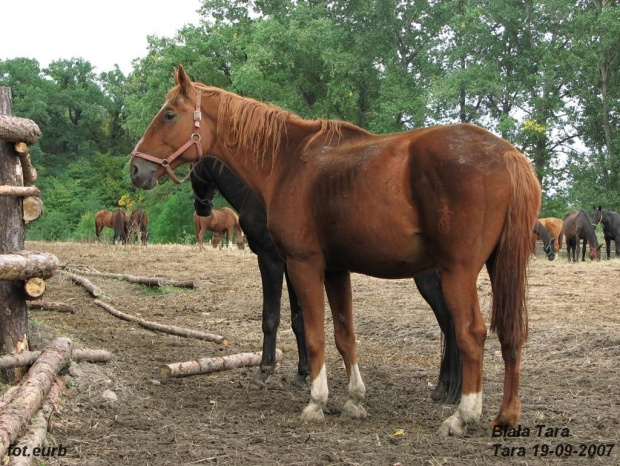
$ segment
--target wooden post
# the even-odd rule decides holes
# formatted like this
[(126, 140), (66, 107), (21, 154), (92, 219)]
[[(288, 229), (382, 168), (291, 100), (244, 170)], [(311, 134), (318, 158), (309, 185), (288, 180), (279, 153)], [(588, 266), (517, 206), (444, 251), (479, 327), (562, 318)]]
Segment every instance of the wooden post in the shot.
[[(15, 281), (0, 281), (0, 355), (29, 349), (27, 337), (28, 325), (26, 298), (23, 283)], [(7, 196), (0, 196), (0, 254), (5, 254), (24, 250), (24, 227), (21, 197)], [(22, 172), (19, 166), (20, 161), (14, 150), (14, 144), (0, 139), (0, 185), (11, 186), (23, 186)], [(12, 98), (11, 89), (7, 87), (0, 87), (0, 115), (12, 115)], [(21, 374), (14, 369), (0, 370), (0, 381), (12, 382)]]

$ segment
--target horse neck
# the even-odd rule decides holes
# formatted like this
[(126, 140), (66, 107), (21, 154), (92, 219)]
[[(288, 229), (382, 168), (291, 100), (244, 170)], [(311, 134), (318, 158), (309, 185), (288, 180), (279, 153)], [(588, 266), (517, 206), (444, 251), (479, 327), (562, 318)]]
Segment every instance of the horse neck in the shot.
[(584, 222), (585, 226), (583, 229), (586, 236), (586, 238), (591, 249), (597, 248), (598, 246), (598, 242), (594, 228), (589, 218), (587, 218)]
[(302, 157), (305, 143), (321, 130), (321, 121), (305, 121), (296, 116), (288, 117), (286, 127), (279, 136), (281, 139), (277, 153), (269, 153), (257, 159), (252, 152), (252, 148), (228, 148), (218, 143), (215, 148), (211, 151), (213, 156), (222, 161), (239, 180), (244, 185), (249, 189), (263, 206), (268, 207), (276, 191), (281, 186), (279, 182), (285, 173), (295, 173), (303, 169), (303, 161)]

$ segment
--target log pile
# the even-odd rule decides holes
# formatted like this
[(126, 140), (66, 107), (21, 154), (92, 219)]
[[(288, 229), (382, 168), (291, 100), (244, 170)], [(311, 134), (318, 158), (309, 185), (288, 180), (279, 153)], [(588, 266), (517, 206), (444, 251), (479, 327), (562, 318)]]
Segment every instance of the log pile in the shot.
[[(109, 361), (111, 355), (106, 352), (90, 350), (82, 350), (74, 349), (70, 339), (62, 337), (53, 341), (50, 347), (40, 352), (30, 352), (1, 357), (2, 367), (33, 364), (20, 384), (8, 390), (0, 399), (0, 464), (6, 464), (4, 460), (10, 445), (14, 443), (25, 433), (18, 445), (29, 446), (30, 451), (44, 442), (49, 420), (53, 412), (57, 411), (63, 384), (58, 374), (68, 363), (70, 359), (86, 357), (100, 361)], [(14, 361), (8, 361), (12, 357)]]
[[(40, 217), (43, 211), (39, 189), (31, 185), (37, 180), (37, 174), (32, 164), (28, 147), (36, 143), (41, 134), (40, 130), (34, 121), (12, 116), (12, 97), (10, 88), (0, 86), (0, 217), (2, 223), (0, 233), (0, 354), (27, 350), (29, 346), (27, 335), (28, 321), (26, 297), (39, 297), (45, 292), (45, 284), (43, 280), (52, 276), (58, 262), (54, 256), (24, 251), (25, 224)], [(0, 380), (9, 382), (19, 380), (20, 370), (0, 370)]]

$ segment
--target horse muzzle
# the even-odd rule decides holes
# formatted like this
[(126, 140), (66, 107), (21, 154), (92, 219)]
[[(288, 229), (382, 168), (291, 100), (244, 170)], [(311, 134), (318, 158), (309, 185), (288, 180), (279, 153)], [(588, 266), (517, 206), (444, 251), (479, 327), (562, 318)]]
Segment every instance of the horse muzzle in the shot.
[(130, 177), (133, 185), (144, 190), (149, 190), (154, 188), (157, 184), (157, 174), (160, 167), (155, 164), (146, 160), (134, 157), (130, 165)]

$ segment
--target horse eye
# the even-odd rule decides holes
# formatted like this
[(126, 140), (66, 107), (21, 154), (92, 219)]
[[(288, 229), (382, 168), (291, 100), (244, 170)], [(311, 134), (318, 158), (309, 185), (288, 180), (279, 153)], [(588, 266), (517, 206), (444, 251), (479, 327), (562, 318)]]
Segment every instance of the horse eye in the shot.
[(164, 119), (165, 121), (169, 121), (173, 120), (175, 116), (174, 112), (170, 111), (169, 111), (164, 114)]

